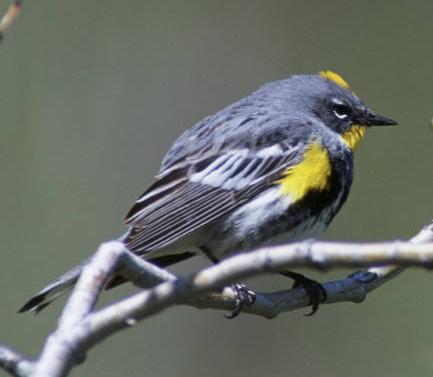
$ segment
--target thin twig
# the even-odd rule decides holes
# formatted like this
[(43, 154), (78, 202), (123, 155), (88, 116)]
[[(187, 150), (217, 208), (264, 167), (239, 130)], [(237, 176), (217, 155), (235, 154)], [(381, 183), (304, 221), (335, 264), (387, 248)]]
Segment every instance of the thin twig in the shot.
[(20, 13), (21, 11), (22, 2), (19, 0), (14, 0), (10, 5), (0, 21), (0, 41), (4, 38), (4, 34), (13, 24)]

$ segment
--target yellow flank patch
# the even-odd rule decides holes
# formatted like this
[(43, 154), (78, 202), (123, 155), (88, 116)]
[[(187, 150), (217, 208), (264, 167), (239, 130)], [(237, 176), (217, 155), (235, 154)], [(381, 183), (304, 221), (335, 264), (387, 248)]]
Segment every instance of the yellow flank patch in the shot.
[(353, 125), (350, 130), (343, 133), (342, 137), (347, 146), (353, 150), (357, 147), (359, 143), (365, 134), (366, 130), (366, 127), (361, 125)]
[(305, 152), (303, 161), (296, 165), (286, 170), (283, 174), (283, 178), (279, 179), (275, 183), (280, 184), (280, 188), (282, 193), (290, 196), (293, 201), (296, 201), (302, 198), (311, 190), (323, 191), (329, 187), (329, 179), (332, 169), (328, 154), (328, 153), (318, 141), (312, 143), (307, 151)]
[(328, 70), (324, 71), (320, 71), (319, 74), (320, 76), (332, 81), (341, 87), (350, 91), (351, 91), (350, 85), (338, 74), (332, 71)]

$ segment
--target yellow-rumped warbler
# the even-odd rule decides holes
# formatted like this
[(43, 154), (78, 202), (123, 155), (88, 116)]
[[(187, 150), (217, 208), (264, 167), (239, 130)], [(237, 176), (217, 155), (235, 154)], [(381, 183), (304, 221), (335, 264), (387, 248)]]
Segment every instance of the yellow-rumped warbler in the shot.
[[(122, 240), (132, 252), (162, 267), (176, 263), (202, 252), (214, 262), (234, 252), (241, 252), (282, 236), (288, 241), (298, 240), (319, 234), (325, 229), (346, 199), (352, 182), (353, 170), (353, 151), (370, 125), (395, 125), (395, 121), (373, 113), (351, 90), (346, 81), (334, 72), (325, 71), (317, 75), (296, 75), (284, 80), (268, 83), (250, 95), (199, 122), (178, 138), (165, 157), (155, 183), (142, 194), (125, 218), (130, 230)], [(83, 268), (83, 264), (64, 275), (29, 300), (19, 311), (38, 311), (75, 284)], [(310, 280), (291, 272), (287, 274), (308, 288)], [(111, 287), (123, 281), (115, 278)]]

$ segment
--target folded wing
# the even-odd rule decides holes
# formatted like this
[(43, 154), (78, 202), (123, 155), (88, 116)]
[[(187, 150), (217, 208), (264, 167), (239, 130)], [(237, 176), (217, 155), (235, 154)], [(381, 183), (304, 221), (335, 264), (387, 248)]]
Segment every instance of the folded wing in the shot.
[(128, 247), (138, 254), (145, 254), (150, 251), (164, 247), (190, 234), (199, 227), (210, 223), (225, 214), (237, 208), (256, 195), (270, 187), (284, 170), (296, 163), (297, 147), (286, 148), (278, 143), (252, 152), (248, 149), (233, 150), (215, 155), (211, 155), (177, 164), (162, 171), (157, 180), (137, 201), (126, 217), (126, 223), (132, 227), (127, 239)]

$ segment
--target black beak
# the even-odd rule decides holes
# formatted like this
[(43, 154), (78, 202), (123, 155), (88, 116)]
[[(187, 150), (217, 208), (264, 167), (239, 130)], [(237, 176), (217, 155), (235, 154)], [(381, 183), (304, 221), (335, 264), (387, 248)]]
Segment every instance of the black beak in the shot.
[(394, 120), (380, 115), (378, 115), (374, 114), (373, 112), (369, 112), (366, 117), (365, 120), (365, 124), (369, 126), (390, 126), (399, 124)]

